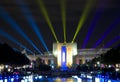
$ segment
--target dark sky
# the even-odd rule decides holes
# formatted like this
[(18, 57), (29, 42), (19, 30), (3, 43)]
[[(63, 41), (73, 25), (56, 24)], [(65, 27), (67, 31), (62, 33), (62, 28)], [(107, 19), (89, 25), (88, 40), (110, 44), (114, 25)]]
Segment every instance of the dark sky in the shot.
[[(111, 41), (114, 40), (114, 42), (108, 47), (113, 47), (119, 44), (120, 40), (120, 36), (119, 38), (120, 32), (120, 0), (93, 0), (93, 5), (90, 11), (87, 15), (86, 19), (84, 23), (75, 40), (76, 43), (77, 41), (78, 47), (79, 49), (83, 48), (83, 47), (85, 40), (86, 36), (87, 38), (87, 33), (91, 30), (90, 36), (85, 47), (84, 48), (93, 48), (93, 47), (97, 41), (102, 37), (100, 36), (106, 36), (100, 43), (96, 48), (103, 47), (103, 44), (106, 45)], [(15, 21), (24, 32), (33, 42), (40, 50), (41, 52), (45, 52), (46, 51), (40, 40), (39, 40), (31, 26), (28, 22), (25, 16), (29, 15), (33, 17), (34, 21), (38, 27), (41, 33), (45, 43), (50, 51), (52, 50), (52, 43), (56, 41), (45, 19), (40, 10), (37, 0), (19, 0), (24, 2), (19, 4), (18, 0), (0, 0), (0, 6), (12, 19), (13, 20)], [(84, 11), (87, 0), (66, 0), (66, 32), (67, 42), (71, 42), (75, 33), (77, 26), (79, 21), (82, 16), (83, 11)], [(43, 0), (52, 24), (57, 37), (59, 41), (60, 42), (64, 42), (63, 32), (62, 21), (61, 13), (60, 4), (59, 0)], [(0, 28), (11, 36), (13, 37), (22, 44), (31, 50), (37, 53), (37, 52), (21, 35), (14, 29), (12, 27), (6, 20), (7, 20), (7, 17), (2, 17), (2, 15), (0, 14)], [(3, 35), (5, 34), (0, 33), (0, 43), (7, 43), (13, 47), (18, 48), (16, 49), (21, 49), (20, 46), (17, 45), (4, 36)], [(28, 8), (30, 12), (23, 13), (21, 9), (21, 7), (28, 7)], [(0, 13), (3, 13), (4, 12), (0, 10)], [(117, 38), (117, 39), (115, 38), (116, 36)]]

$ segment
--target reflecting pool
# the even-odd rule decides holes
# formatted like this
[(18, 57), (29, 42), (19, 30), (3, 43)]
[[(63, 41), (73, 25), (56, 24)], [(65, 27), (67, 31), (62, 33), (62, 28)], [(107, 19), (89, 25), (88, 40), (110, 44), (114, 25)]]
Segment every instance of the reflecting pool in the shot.
[(88, 78), (78, 77), (79, 76), (65, 77), (67, 78), (61, 77), (63, 78), (57, 77), (53, 77), (53, 78), (45, 76), (43, 77), (44, 76), (40, 76), (36, 75), (38, 76), (30, 75), (31, 76), (17, 77), (12, 77), (14, 76), (5, 78), (0, 78), (0, 82), (120, 82), (120, 80), (115, 81), (115, 80), (106, 79), (102, 78), (95, 77), (95, 78), (89, 76)]

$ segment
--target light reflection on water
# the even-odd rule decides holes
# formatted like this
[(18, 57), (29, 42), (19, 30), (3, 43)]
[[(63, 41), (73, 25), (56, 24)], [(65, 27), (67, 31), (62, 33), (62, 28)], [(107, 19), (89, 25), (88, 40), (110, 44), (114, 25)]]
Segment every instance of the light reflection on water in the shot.
[(74, 78), (58, 78), (60, 77), (56, 78), (56, 79), (52, 81), (55, 82), (74, 82), (78, 81)]
[(82, 79), (76, 76), (67, 78), (59, 78), (61, 77), (51, 78), (47, 77), (37, 76), (29, 75), (31, 76), (27, 76), (20, 78), (22, 79), (18, 78), (10, 78), (0, 79), (0, 82), (120, 82), (120, 81), (115, 81), (111, 80), (113, 81), (106, 79), (100, 78), (96, 78), (92, 79), (91, 77), (91, 79), (87, 79), (83, 78)]

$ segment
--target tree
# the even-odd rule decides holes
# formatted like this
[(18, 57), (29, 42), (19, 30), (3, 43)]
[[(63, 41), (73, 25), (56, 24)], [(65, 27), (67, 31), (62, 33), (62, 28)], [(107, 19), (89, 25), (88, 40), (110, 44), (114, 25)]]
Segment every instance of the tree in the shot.
[(106, 53), (104, 54), (103, 58), (102, 63), (109, 64), (116, 64), (120, 63), (120, 47), (116, 47), (118, 48), (113, 48)]
[(36, 68), (40, 71), (47, 71), (51, 70), (51, 66), (47, 65), (43, 63), (41, 58), (39, 56), (36, 60)]
[(5, 43), (5, 44), (0, 45), (0, 64), (14, 65), (21, 65), (30, 64), (30, 60), (23, 54), (21, 52), (17, 52), (12, 49), (9, 45)]

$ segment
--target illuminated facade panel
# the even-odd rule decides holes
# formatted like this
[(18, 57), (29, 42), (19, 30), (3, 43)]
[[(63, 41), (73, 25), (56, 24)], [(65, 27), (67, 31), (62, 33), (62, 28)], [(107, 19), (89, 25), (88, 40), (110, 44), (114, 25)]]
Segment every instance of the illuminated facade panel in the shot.
[(64, 71), (67, 67), (66, 64), (66, 57), (67, 59), (66, 52), (66, 46), (62, 46), (61, 49), (61, 67)]
[(69, 47), (67, 49), (67, 66), (70, 67), (72, 66), (73, 60), (72, 49), (73, 48)]
[[(64, 59), (65, 61), (66, 66), (67, 64), (67, 67), (71, 67), (73, 63), (73, 56), (76, 55), (77, 55), (77, 44), (75, 43), (65, 43), (67, 44), (61, 43), (53, 43), (53, 54), (56, 58), (57, 56), (57, 66), (60, 67), (63, 65), (62, 63)], [(62, 47), (65, 47), (65, 52), (60, 52), (62, 51)], [(63, 49), (63, 51), (64, 51), (64, 50)]]

